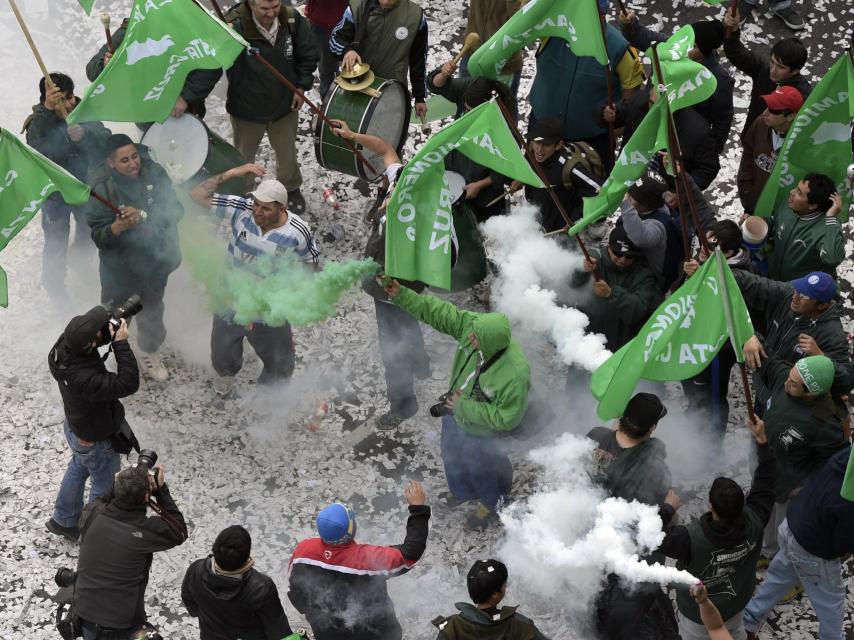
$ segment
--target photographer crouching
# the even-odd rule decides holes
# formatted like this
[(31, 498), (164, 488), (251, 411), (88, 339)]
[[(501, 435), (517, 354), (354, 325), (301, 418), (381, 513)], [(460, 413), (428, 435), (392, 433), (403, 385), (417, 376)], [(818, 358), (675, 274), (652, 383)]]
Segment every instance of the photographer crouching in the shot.
[[(119, 399), (134, 394), (139, 389), (139, 371), (136, 359), (127, 341), (128, 331), (125, 318), (139, 310), (138, 298), (132, 297), (112, 313), (102, 306), (97, 306), (71, 320), (49, 353), (48, 361), (51, 374), (57, 382), (62, 399), (65, 417), (64, 428), (65, 436), (72, 454), (58, 493), (53, 514), (46, 524), (48, 531), (76, 542), (79, 536), (78, 522), (83, 508), (83, 496), (87, 478), (91, 479), (89, 498), (90, 502), (108, 492), (120, 467), (120, 453), (129, 453), (132, 447), (139, 448), (125, 420), (124, 408)], [(106, 356), (99, 355), (98, 348), (110, 343), (117, 365), (117, 373), (110, 373), (105, 366)]]
[(392, 302), (419, 320), (456, 339), (458, 343), (452, 366), (451, 383), (449, 389), (430, 410), (432, 417), (442, 417), (441, 452), (449, 490), (444, 501), (451, 506), (464, 501), (479, 500), (478, 510), (465, 521), (469, 527), (481, 529), (498, 520), (496, 509), (500, 501), (507, 498), (511, 490), (513, 471), (511, 463), (496, 438), (519, 427), (527, 411), (530, 385), (530, 365), (524, 352), (516, 340), (512, 338), (508, 318), (502, 313), (478, 313), (460, 310), (452, 304), (428, 295), (419, 295), (390, 278), (383, 278), (383, 285)]
[[(187, 537), (186, 523), (165, 485), (163, 466), (152, 466), (156, 459), (154, 452), (143, 450), (136, 465), (123, 470), (116, 475), (113, 487), (109, 493), (86, 505), (80, 518), (81, 544), (76, 577), (67, 570), (61, 570), (63, 582), (57, 581), (62, 587), (74, 584), (71, 627), (74, 633), (82, 633), (83, 640), (127, 640), (131, 638), (154, 638), (153, 627), (147, 622), (144, 605), (145, 593), (154, 552), (167, 550), (181, 544)], [(156, 512), (155, 516), (147, 517), (147, 506)]]

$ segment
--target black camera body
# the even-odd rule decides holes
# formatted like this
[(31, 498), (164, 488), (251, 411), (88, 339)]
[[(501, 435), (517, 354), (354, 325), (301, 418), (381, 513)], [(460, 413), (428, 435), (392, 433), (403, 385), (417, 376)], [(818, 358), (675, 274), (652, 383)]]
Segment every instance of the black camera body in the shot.
[(430, 407), (429, 410), (430, 415), (435, 418), (439, 418), (451, 414), (453, 410), (444, 403), (453, 395), (453, 391), (449, 391), (439, 397), (438, 402)]
[(54, 579), (56, 585), (62, 588), (70, 587), (74, 585), (76, 581), (77, 575), (76, 571), (67, 567), (62, 567), (57, 570)]
[(115, 331), (119, 328), (122, 319), (128, 319), (140, 312), (143, 307), (139, 294), (133, 294), (125, 300), (114, 306), (107, 304), (101, 305), (110, 315), (108, 322), (104, 329), (105, 336), (109, 337), (110, 333), (109, 328), (111, 325)]

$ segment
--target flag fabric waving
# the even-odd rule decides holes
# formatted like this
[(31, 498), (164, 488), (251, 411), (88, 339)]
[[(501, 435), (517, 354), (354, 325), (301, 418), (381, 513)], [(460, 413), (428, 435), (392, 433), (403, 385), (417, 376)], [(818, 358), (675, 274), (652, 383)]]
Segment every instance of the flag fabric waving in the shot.
[(91, 14), (91, 11), (95, 0), (78, 0), (80, 4), (84, 10), (87, 14), (87, 15)]
[(122, 122), (162, 122), (170, 115), (189, 72), (198, 69), (228, 68), (248, 44), (242, 37), (215, 16), (194, 2), (187, 0), (164, 3), (147, 0), (135, 0), (123, 42), (95, 82), (86, 89), (83, 99), (67, 118), (68, 124), (104, 120)]
[(814, 172), (822, 173), (832, 178), (843, 198), (843, 208), (838, 217), (843, 222), (848, 219), (850, 196), (845, 184), (847, 168), (852, 162), (851, 121), (854, 116), (854, 66), (848, 53), (844, 53), (828, 71), (807, 98), (789, 129), (780, 149), (772, 171), (758, 199), (754, 214), (761, 216), (772, 216), (779, 206), (785, 206), (788, 194), (807, 173)]
[[(678, 30), (666, 41), (656, 46), (665, 81), (671, 112), (695, 105), (708, 99), (716, 92), (717, 80), (709, 69), (688, 57), (688, 52), (694, 48), (695, 36), (692, 25), (686, 25)], [(654, 86), (658, 86), (660, 82), (653, 68)], [(647, 49), (646, 55), (652, 59), (652, 49)]]
[(846, 500), (854, 502), (854, 447), (852, 449), (846, 469), (840, 494)]
[[(8, 131), (0, 129), (0, 252), (35, 215), (44, 201), (51, 194), (58, 190), (68, 204), (81, 204), (89, 199), (89, 187), (35, 150), (22, 143)], [(5, 272), (0, 268), (0, 306), (8, 307), (7, 282)]]
[(591, 391), (599, 401), (597, 413), (602, 420), (620, 417), (640, 380), (667, 381), (683, 380), (698, 374), (709, 365), (714, 357), (729, 339), (734, 344), (737, 358), (743, 362), (742, 346), (754, 333), (749, 314), (739, 289), (719, 249), (706, 263), (658, 308), (636, 336), (601, 365), (592, 375)]
[(658, 100), (651, 108), (629, 140), (623, 147), (610, 174), (597, 194), (583, 199), (583, 218), (568, 230), (569, 235), (575, 235), (588, 226), (605, 218), (614, 212), (619, 206), (628, 188), (643, 175), (650, 160), (657, 151), (668, 148), (667, 137), (666, 110), (664, 101)]
[(598, 4), (592, 0), (530, 0), (518, 11), (488, 40), (479, 47), (469, 60), (468, 67), (472, 76), (485, 76), (493, 79), (497, 78), (512, 55), (535, 40), (550, 37), (565, 39), (576, 56), (593, 56), (600, 64), (607, 65), (609, 61), (602, 35)]
[(495, 100), (482, 104), (432, 136), (428, 140), (404, 167), (388, 203), (385, 251), (386, 274), (408, 280), (417, 280), (446, 289), (450, 289), (451, 253), (453, 226), (453, 199), (445, 178), (444, 157), (454, 149), (480, 164), (508, 177), (536, 187), (544, 186), (525, 159)]

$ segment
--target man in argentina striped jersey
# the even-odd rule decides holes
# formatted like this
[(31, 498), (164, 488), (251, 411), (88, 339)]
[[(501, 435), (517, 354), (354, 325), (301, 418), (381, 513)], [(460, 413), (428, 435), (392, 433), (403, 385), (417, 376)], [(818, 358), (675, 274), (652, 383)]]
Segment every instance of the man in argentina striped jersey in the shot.
[[(230, 234), (228, 250), (237, 268), (251, 268), (252, 263), (264, 256), (282, 256), (293, 251), (301, 262), (317, 265), (319, 253), (309, 226), (297, 215), (287, 210), (287, 189), (277, 180), (263, 180), (245, 197), (216, 193), (216, 188), (225, 181), (248, 175), (263, 176), (266, 170), (261, 165), (249, 163), (231, 169), (200, 183), (190, 193), (193, 200), (230, 224)], [(270, 383), (289, 378), (293, 373), (295, 358), (292, 332), (289, 323), (276, 328), (255, 320), (247, 326), (236, 324), (233, 313), (214, 314), (211, 341), (211, 354), (212, 364), (218, 376), (214, 383), (214, 390), (221, 396), (227, 396), (233, 388), (234, 378), (242, 367), (243, 339), (247, 338), (264, 364), (258, 383)]]

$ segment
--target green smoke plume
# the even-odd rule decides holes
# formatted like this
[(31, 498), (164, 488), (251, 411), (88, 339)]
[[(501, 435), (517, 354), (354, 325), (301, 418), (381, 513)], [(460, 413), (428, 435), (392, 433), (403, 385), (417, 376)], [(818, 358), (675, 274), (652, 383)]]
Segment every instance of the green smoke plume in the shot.
[(314, 272), (290, 253), (283, 256), (265, 256), (252, 263), (252, 271), (234, 266), (226, 250), (228, 239), (213, 232), (209, 221), (188, 215), (182, 222), (181, 244), (184, 261), (193, 277), (204, 285), (211, 311), (218, 314), (235, 311), (234, 322), (245, 325), (259, 320), (270, 326), (283, 326), (286, 322), (297, 327), (323, 320), (335, 314), (337, 301), (351, 286), (376, 273), (380, 267), (372, 260), (354, 260), (343, 262), (325, 262), (322, 272)]

